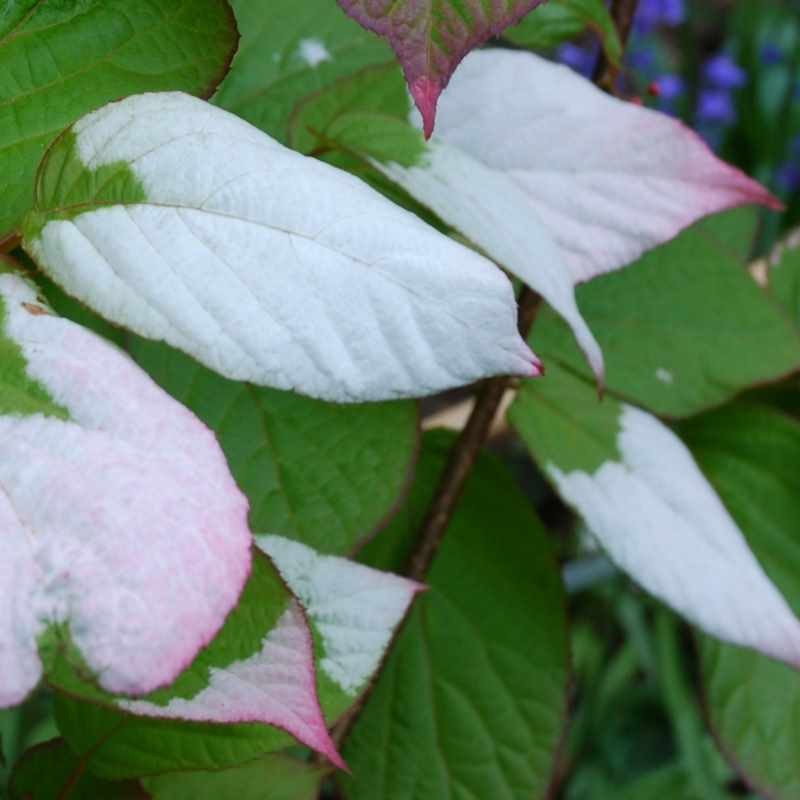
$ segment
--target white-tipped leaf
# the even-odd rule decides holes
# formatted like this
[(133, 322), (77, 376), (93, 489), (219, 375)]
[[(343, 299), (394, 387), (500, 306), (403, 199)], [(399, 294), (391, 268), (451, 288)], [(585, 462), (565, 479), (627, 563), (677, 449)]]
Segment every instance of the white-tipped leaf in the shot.
[(333, 401), (359, 401), (423, 395), (498, 373), (538, 374), (539, 363), (516, 332), (516, 306), (510, 283), (490, 262), (442, 235), (346, 173), (287, 149), (239, 118), (179, 92), (135, 96), (106, 107), (80, 120), (48, 153), (38, 182), (36, 211), (27, 224), (26, 247), (58, 283), (107, 318), (150, 338), (164, 340), (228, 377), (297, 391)]
[(3, 534), (0, 580), (0, 707), (21, 702), (43, 673), (37, 644), (52, 626), (68, 626), (70, 637), (103, 687), (113, 692), (144, 693), (171, 682), (215, 635), (238, 598), (249, 572), (251, 539), (247, 525), (247, 503), (230, 476), (223, 454), (210, 431), (151, 381), (126, 355), (85, 329), (51, 314), (24, 279), (8, 273), (0, 275), (0, 520)]
[(577, 509), (612, 558), (640, 584), (708, 632), (734, 644), (755, 648), (773, 657), (800, 667), (800, 622), (754, 556), (738, 526), (696, 464), (686, 446), (655, 417), (633, 407), (623, 405), (617, 442), (621, 460), (609, 460), (592, 474), (580, 470), (564, 472), (552, 463), (547, 469), (563, 498)]
[(256, 536), (259, 547), (270, 556), (291, 589), (301, 601), (321, 638), (324, 651), (319, 666), (338, 687), (351, 697), (357, 696), (377, 670), (396, 627), (403, 618), (414, 596), (422, 587), (413, 581), (369, 568), (343, 558), (323, 555), (298, 542), (277, 536)]
[[(800, 621), (752, 550), (747, 539), (682, 440), (654, 416), (608, 396), (600, 402), (593, 386), (555, 364), (546, 381), (527, 385), (518, 395), (508, 415), (565, 501), (576, 509), (615, 562), (649, 591), (708, 632), (734, 644), (753, 648), (800, 667)], [(759, 532), (748, 530), (747, 536), (756, 538)]]
[(630, 263), (646, 251), (671, 238), (700, 217), (739, 204), (760, 203), (774, 207), (777, 201), (761, 186), (714, 156), (696, 134), (671, 117), (610, 97), (573, 71), (526, 52), (492, 49), (472, 52), (464, 61), (440, 100), (436, 135), (416, 165), (375, 164), (390, 177), (481, 247), (490, 257), (532, 286), (566, 319), (596, 372), (603, 368), (599, 348), (575, 306), (573, 285)]

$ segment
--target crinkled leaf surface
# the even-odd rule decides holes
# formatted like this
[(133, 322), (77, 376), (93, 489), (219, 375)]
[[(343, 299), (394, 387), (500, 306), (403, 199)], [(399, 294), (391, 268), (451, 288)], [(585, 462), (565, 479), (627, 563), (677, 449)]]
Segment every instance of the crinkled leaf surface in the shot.
[(390, 49), (379, 39), (369, 34), (353, 21), (345, 16), (332, 0), (232, 0), (242, 41), (230, 71), (211, 102), (240, 116), (285, 144), (290, 116), (299, 100), (318, 91), (338, 79), (371, 64), (386, 62), (393, 58)]
[[(64, 664), (52, 679), (64, 695), (58, 706), (59, 726), (76, 752), (91, 754), (91, 770), (104, 777), (123, 778), (189, 769), (218, 769), (243, 762), (291, 743), (283, 730), (342, 765), (328, 736), (325, 722), (333, 723), (354, 701), (376, 669), (396, 625), (400, 622), (418, 586), (411, 582), (335, 557), (319, 555), (305, 545), (275, 536), (261, 536), (258, 543), (271, 554), (285, 585), (262, 554), (255, 559), (253, 574), (241, 599), (218, 636), (171, 688), (136, 701), (107, 696), (88, 685), (74, 669)], [(303, 607), (287, 590), (286, 585), (299, 597)], [(87, 700), (102, 706), (93, 711)]]
[[(776, 582), (796, 613), (800, 608), (800, 482), (796, 468), (800, 460), (800, 423), (770, 408), (743, 404), (728, 407), (682, 424), (681, 431), (707, 475), (728, 506), (771, 578)], [(703, 683), (708, 717), (725, 754), (737, 770), (766, 797), (787, 800), (800, 795), (800, 769), (796, 756), (800, 741), (800, 677), (797, 670), (762, 655), (703, 637), (700, 644)]]
[(343, 9), (367, 29), (376, 32), (388, 40), (401, 63), (412, 95), (423, 117), (426, 138), (432, 134), (436, 117), (437, 102), (455, 69), (468, 52), (515, 23), (543, 0), (501, 0), (487, 4), (481, 0), (337, 0)]
[(143, 779), (142, 784), (152, 800), (317, 800), (321, 782), (328, 770), (275, 753), (238, 767), (227, 770), (177, 773)]
[(301, 541), (323, 552), (342, 555), (352, 552), (358, 543), (384, 524), (410, 482), (418, 444), (416, 405), (407, 401), (349, 406), (331, 404), (289, 393), (228, 381), (167, 346), (135, 338), (128, 342), (127, 348), (137, 362), (166, 390), (195, 413), (216, 433), (236, 481), (251, 501), (250, 522), (253, 530), (266, 530)]
[(50, 646), (66, 632), (102, 685), (111, 691), (141, 694), (172, 681), (216, 633), (238, 598), (250, 567), (250, 535), (247, 525), (247, 504), (230, 475), (223, 455), (211, 432), (151, 381), (128, 357), (95, 335), (50, 313), (22, 277), (0, 273), (0, 353), (2, 357), (0, 415), (0, 516), (4, 533), (4, 556), (0, 564), (0, 706), (21, 702), (43, 672), (36, 646), (46, 637)]
[(417, 218), (390, 203), (353, 176), (289, 150), (235, 116), (181, 93), (139, 95), (110, 105), (82, 119), (49, 150), (38, 179), (36, 212), (27, 221), (25, 246), (57, 283), (103, 315), (145, 337), (164, 340), (229, 378), (260, 383), (334, 401), (350, 402), (422, 395), (498, 373), (537, 375), (540, 365), (516, 331), (516, 305), (510, 283), (491, 263), (433, 230)]
[(3, 202), (0, 211), (0, 237), (18, 227), (32, 204), (35, 171), (46, 148), (61, 130), (89, 111), (130, 93), (176, 89), (208, 97), (223, 77), (238, 42), (232, 11), (225, 0), (86, 0), (70, 3), (53, 0), (8, 0), (0, 10), (0, 172), (3, 176)]
[[(725, 402), (746, 388), (782, 378), (800, 367), (800, 339), (782, 310), (763, 293), (745, 270), (756, 218), (753, 209), (737, 209), (705, 219), (668, 243), (649, 252), (630, 268), (595, 279), (577, 290), (578, 301), (591, 330), (595, 333), (605, 355), (607, 386), (613, 391), (657, 414), (682, 418)], [(591, 378), (591, 374), (566, 325), (549, 309), (542, 310), (531, 339), (548, 364), (558, 362), (572, 372)]]
[(564, 500), (579, 512), (611, 557), (642, 586), (707, 631), (727, 641), (754, 648), (795, 665), (800, 665), (800, 623), (773, 578), (752, 553), (744, 534), (679, 438), (655, 417), (635, 407), (608, 397), (600, 402), (592, 385), (557, 366), (549, 372), (546, 386), (524, 386), (511, 409), (509, 417)]
[[(557, 749), (565, 723), (568, 658), (563, 590), (544, 529), (505, 469), (487, 457), (479, 462), (429, 575), (430, 590), (421, 595), (390, 654), (370, 699), (345, 746), (345, 753), (353, 776), (342, 781), (349, 800), (426, 800), (450, 796), (500, 799), (544, 797), (551, 779)], [(438, 432), (426, 436), (418, 477), (408, 511), (364, 551), (368, 559), (383, 566), (399, 564), (416, 535), (453, 438)]]
[(607, 58), (614, 64), (620, 64), (623, 50), (619, 35), (605, 0), (550, 0), (533, 13), (529, 14), (516, 25), (506, 30), (503, 34), (504, 38), (521, 46), (548, 49), (578, 36), (588, 28), (597, 34), (604, 48)]

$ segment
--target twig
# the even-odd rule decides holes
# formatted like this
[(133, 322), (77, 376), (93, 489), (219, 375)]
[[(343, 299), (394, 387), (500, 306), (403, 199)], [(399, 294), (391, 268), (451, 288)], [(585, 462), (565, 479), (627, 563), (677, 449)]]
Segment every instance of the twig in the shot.
[[(629, 37), (638, 6), (639, 0), (612, 0), (611, 12), (622, 46), (623, 53)], [(609, 61), (602, 49), (593, 77), (595, 84), (609, 94), (615, 94), (616, 83), (621, 69)]]
[(0, 240), (0, 253), (6, 254), (11, 252), (19, 246), (22, 240), (20, 235), (18, 233), (14, 232), (1, 239)]
[[(503, 396), (512, 379), (505, 377), (498, 377), (486, 381), (478, 394), (475, 405), (466, 425), (452, 448), (445, 468), (434, 495), (433, 501), (421, 526), (417, 545), (409, 561), (406, 573), (413, 580), (424, 581), (460, 498), (469, 475), (485, 442)], [(524, 338), (528, 336), (541, 302), (540, 296), (526, 286), (519, 299), (519, 324), (520, 332)]]

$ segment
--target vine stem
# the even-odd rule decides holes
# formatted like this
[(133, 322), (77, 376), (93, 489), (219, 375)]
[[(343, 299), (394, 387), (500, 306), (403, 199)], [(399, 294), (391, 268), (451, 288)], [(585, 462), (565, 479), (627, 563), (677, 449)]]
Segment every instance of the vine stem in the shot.
[[(486, 440), (504, 394), (514, 379), (506, 377), (497, 377), (485, 381), (478, 393), (473, 411), (449, 454), (448, 460), (434, 494), (434, 498), (420, 527), (417, 546), (409, 560), (405, 574), (413, 580), (424, 581), (443, 538), (473, 467)], [(526, 286), (519, 297), (519, 329), (523, 339), (528, 337), (541, 303), (539, 295)]]

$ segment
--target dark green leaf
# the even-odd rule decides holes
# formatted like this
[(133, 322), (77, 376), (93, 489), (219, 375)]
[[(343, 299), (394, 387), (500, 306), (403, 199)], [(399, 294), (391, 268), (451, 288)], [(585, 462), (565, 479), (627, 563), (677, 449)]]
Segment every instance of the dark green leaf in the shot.
[[(419, 599), (390, 656), (370, 700), (344, 749), (354, 777), (344, 780), (347, 796), (353, 800), (434, 800), (456, 796), (499, 799), (543, 796), (551, 780), (555, 753), (563, 730), (568, 663), (563, 590), (544, 529), (506, 471), (487, 457), (477, 465), (429, 576), (430, 590)], [(418, 528), (453, 437), (438, 432), (428, 436), (409, 512), (398, 519), (366, 553), (370, 561), (383, 564), (405, 557), (410, 533)], [(378, 550), (379, 542), (394, 543)]]
[(179, 90), (208, 97), (226, 73), (238, 40), (233, 16), (226, 0), (80, 0), (68, 3), (58, 0), (9, 0), (0, 14), (0, 171), (4, 177), (3, 207), (0, 211), (0, 236), (19, 227), (22, 216), (31, 207), (35, 172), (45, 150), (59, 132), (86, 113), (122, 96), (148, 91)]
[(60, 800), (65, 797), (71, 800), (144, 800), (147, 796), (138, 785), (130, 782), (112, 782), (99, 779), (87, 772), (85, 762), (74, 755), (62, 739), (55, 739), (28, 750), (14, 768), (10, 784), (10, 800)]

